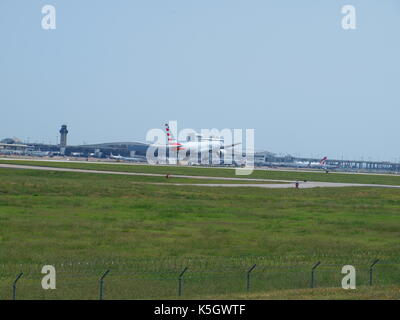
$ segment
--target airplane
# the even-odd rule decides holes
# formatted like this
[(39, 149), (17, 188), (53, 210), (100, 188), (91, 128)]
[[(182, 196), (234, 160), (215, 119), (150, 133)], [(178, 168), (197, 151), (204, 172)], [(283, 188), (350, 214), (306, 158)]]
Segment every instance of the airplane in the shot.
[(73, 157), (82, 157), (83, 155), (83, 153), (79, 152), (72, 152), (71, 155)]
[(34, 150), (28, 150), (26, 153), (26, 155), (30, 156), (41, 157), (52, 156), (52, 153), (48, 151), (42, 151), (38, 150), (40, 151)]
[[(183, 152), (186, 153), (184, 158), (188, 158), (190, 152), (192, 155), (197, 154), (202, 154), (202, 155), (217, 151), (222, 159), (227, 151), (225, 150), (231, 148), (242, 143), (238, 143), (223, 145), (224, 140), (220, 138), (210, 137), (204, 137), (200, 135), (196, 135), (199, 141), (191, 141), (179, 142), (174, 138), (172, 134), (168, 123), (166, 123), (165, 127), (167, 138), (168, 143), (165, 145), (157, 145), (158, 148), (167, 148), (170, 150), (175, 151), (178, 159), (178, 154)], [(188, 164), (192, 164), (190, 160)], [(151, 145), (154, 147), (155, 145)]]
[(118, 161), (122, 161), (139, 162), (146, 162), (146, 158), (142, 157), (124, 157), (120, 155), (116, 156), (111, 153), (110, 157), (108, 158), (113, 159), (114, 159)]
[(328, 160), (327, 156), (325, 156), (318, 162), (313, 162), (309, 161), (309, 162), (300, 161), (296, 161), (295, 163), (296, 167), (305, 168), (315, 168), (324, 169), (326, 170), (329, 166), (329, 168), (333, 166), (331, 166), (327, 165), (326, 162)]

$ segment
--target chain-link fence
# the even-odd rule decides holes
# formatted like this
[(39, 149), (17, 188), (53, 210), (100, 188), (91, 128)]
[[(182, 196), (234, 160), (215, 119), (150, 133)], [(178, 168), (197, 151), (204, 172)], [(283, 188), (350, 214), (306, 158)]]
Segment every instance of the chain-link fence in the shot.
[(115, 261), (108, 263), (70, 263), (54, 264), (56, 271), (56, 290), (44, 290), (41, 283), (44, 276), (41, 272), (42, 265), (30, 265), (0, 266), (0, 299), (162, 299), (211, 297), (250, 292), (264, 292), (288, 289), (319, 288), (328, 288), (341, 287), (342, 280), (345, 275), (340, 272), (345, 264), (353, 265), (356, 270), (356, 280), (357, 286), (387, 286), (400, 285), (400, 263), (391, 261), (380, 261), (376, 259), (368, 262), (358, 263), (329, 264), (322, 261), (292, 265), (272, 265), (259, 260), (255, 263), (245, 260), (229, 261), (225, 263), (195, 260), (183, 261), (175, 261), (171, 260), (159, 261), (151, 260), (138, 263), (120, 263)]

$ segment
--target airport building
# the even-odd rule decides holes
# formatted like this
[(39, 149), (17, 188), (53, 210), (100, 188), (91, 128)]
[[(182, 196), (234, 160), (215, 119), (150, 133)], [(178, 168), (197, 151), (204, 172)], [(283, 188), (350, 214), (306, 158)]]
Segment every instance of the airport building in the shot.
[(80, 153), (85, 156), (90, 155), (94, 155), (102, 158), (107, 157), (113, 155), (118, 155), (126, 157), (141, 156), (145, 157), (148, 146), (148, 144), (137, 142), (111, 142), (107, 143), (93, 144), (74, 146), (66, 146), (66, 154)]
[[(108, 158), (112, 156), (119, 156), (127, 158), (134, 158), (144, 162), (146, 161), (146, 154), (149, 144), (138, 142), (113, 142), (93, 144), (78, 145), (74, 146), (68, 145), (67, 137), (68, 133), (67, 125), (63, 124), (59, 130), (60, 136), (59, 144), (32, 143), (24, 142), (17, 138), (6, 138), (0, 141), (0, 155), (16, 155), (27, 156), (50, 157), (54, 156)], [(326, 159), (324, 165), (331, 170), (346, 171), (394, 172), (396, 173), (400, 172), (400, 163), (369, 161), (341, 160)], [(298, 163), (302, 164), (301, 168), (307, 168), (307, 164), (318, 163), (321, 159), (302, 158), (294, 157), (290, 155), (278, 156), (270, 151), (260, 151), (255, 153), (254, 162), (255, 166), (274, 167), (282, 167), (299, 168)]]
[(28, 145), (25, 144), (20, 140), (16, 138), (6, 138), (0, 141), (0, 154), (18, 155), (26, 153), (28, 149)]

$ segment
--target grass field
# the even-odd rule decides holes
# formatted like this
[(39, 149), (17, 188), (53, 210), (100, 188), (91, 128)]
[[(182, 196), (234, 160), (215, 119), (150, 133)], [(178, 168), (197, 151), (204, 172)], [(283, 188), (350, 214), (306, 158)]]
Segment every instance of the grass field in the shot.
[(396, 300), (400, 299), (400, 286), (388, 286), (386, 287), (376, 287), (372, 288), (368, 287), (363, 287), (359, 288), (355, 291), (353, 290), (344, 290), (340, 288), (305, 289), (291, 290), (283, 290), (259, 293), (224, 295), (223, 297), (215, 296), (210, 296), (206, 299), (218, 299), (247, 300), (245, 299), (254, 300), (310, 300), (314, 299), (327, 300), (344, 300), (351, 299), (374, 300), (380, 300), (384, 299), (391, 300)]
[[(107, 284), (107, 298), (127, 298), (176, 297), (177, 274), (186, 266), (190, 268), (185, 280), (185, 294), (189, 297), (234, 297), (243, 294), (246, 269), (257, 262), (252, 287), (257, 297), (274, 298), (284, 297), (289, 293), (280, 290), (300, 290), (308, 287), (310, 268), (317, 260), (322, 262), (317, 283), (321, 287), (340, 286), (340, 265), (353, 264), (360, 268), (358, 279), (364, 286), (368, 281), (368, 266), (376, 257), (382, 261), (377, 267), (376, 284), (388, 286), (387, 296), (393, 296), (400, 285), (400, 262), (398, 256), (400, 248), (400, 191), (393, 189), (369, 188), (268, 189), (248, 188), (219, 188), (144, 184), (166, 178), (8, 169), (0, 169), (0, 299), (10, 296), (10, 284), (19, 270), (27, 273), (20, 281), (21, 296), (27, 298), (97, 298), (98, 277), (108, 268), (112, 269)], [(38, 265), (52, 264), (57, 265), (59, 286), (55, 293), (45, 293), (37, 288), (41, 274)], [(146, 166), (114, 165), (132, 170), (151, 170)], [(308, 292), (305, 297), (324, 298), (324, 292)], [(192, 174), (205, 174), (207, 169), (189, 168)], [(287, 175), (283, 179), (293, 180), (298, 173), (275, 173)], [(354, 293), (353, 298), (368, 298), (376, 295)], [(274, 172), (258, 172), (269, 180)], [(219, 169), (219, 175), (228, 174), (229, 169)], [(139, 296), (132, 296), (132, 285), (136, 292), (143, 291)], [(369, 176), (352, 176), (361, 179), (373, 179)], [(155, 171), (162, 172), (165, 168), (155, 166)], [(400, 179), (383, 175), (382, 179)], [(172, 170), (181, 168), (168, 167), (168, 173)]]
[(125, 164), (111, 163), (107, 164), (101, 163), (87, 163), (44, 161), (14, 160), (0, 160), (0, 163), (9, 164), (32, 165), (39, 166), (77, 169), (100, 170), (106, 171), (129, 172), (152, 173), (201, 176), (240, 178), (244, 178), (263, 179), (299, 181), (337, 182), (350, 183), (396, 185), (400, 185), (400, 175), (354, 174), (329, 172), (328, 174), (322, 171), (314, 172), (296, 171), (292, 170), (288, 171), (264, 170), (254, 170), (252, 174), (243, 176), (235, 175), (235, 168), (210, 168), (179, 166), (155, 166), (131, 164)]

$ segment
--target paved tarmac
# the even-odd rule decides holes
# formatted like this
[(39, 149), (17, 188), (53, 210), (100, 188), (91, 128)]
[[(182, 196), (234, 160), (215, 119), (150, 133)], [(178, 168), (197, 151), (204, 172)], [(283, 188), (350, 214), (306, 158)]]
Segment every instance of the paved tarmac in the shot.
[[(192, 186), (223, 187), (252, 187), (273, 189), (288, 188), (295, 188), (295, 181), (283, 180), (256, 179), (244, 178), (217, 177), (201, 176), (178, 175), (170, 175), (170, 177), (197, 179), (216, 180), (243, 181), (276, 182), (267, 184), (257, 183), (253, 184), (247, 183), (234, 184), (236, 183), (224, 184), (218, 183), (212, 184), (206, 183), (208, 184), (164, 183), (150, 183), (148, 184), (165, 185)], [(20, 169), (24, 169), (48, 171), (71, 172), (85, 173), (108, 174), (119, 175), (142, 176), (165, 177), (165, 174), (149, 173), (123, 172), (92, 170), (82, 169), (60, 168), (24, 165), (4, 164), (0, 164), (0, 168)], [(320, 182), (310, 182), (299, 182), (299, 188), (337, 187), (368, 187), (391, 188), (400, 188), (400, 185), (388, 185), (368, 184), (346, 183)]]

